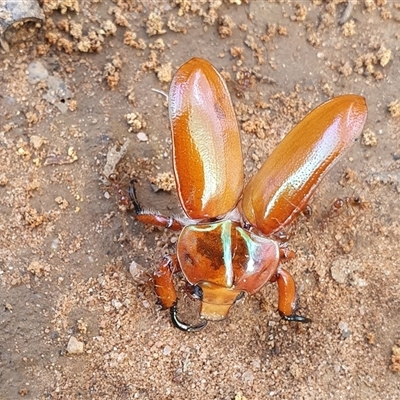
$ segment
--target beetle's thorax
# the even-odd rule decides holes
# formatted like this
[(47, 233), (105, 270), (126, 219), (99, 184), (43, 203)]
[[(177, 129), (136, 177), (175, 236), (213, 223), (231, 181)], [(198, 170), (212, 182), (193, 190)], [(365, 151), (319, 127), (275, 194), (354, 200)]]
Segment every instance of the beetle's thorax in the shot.
[(201, 316), (206, 319), (217, 320), (225, 318), (230, 307), (241, 292), (254, 293), (260, 289), (271, 277), (276, 271), (279, 261), (279, 248), (277, 242), (255, 234), (241, 227), (239, 223), (227, 220), (217, 222), (188, 226), (183, 229), (179, 238), (177, 246), (177, 256), (182, 270), (189, 283), (199, 286), (203, 292)]

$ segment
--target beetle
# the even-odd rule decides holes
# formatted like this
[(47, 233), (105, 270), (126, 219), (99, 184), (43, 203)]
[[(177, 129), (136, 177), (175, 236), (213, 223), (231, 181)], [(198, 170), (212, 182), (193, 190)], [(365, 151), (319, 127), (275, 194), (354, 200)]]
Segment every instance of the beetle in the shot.
[[(284, 137), (254, 176), (245, 184), (239, 130), (229, 92), (223, 78), (209, 62), (200, 58), (192, 58), (178, 69), (171, 83), (169, 94), (169, 115), (172, 135), (173, 155), (173, 167), (179, 201), (185, 217), (167, 217), (158, 213), (142, 209), (137, 198), (135, 187), (131, 185), (130, 193), (137, 221), (181, 231), (176, 246), (176, 254), (164, 257), (153, 274), (156, 295), (163, 308), (169, 309), (173, 325), (184, 331), (198, 331), (204, 328), (209, 320), (214, 321), (225, 319), (230, 308), (245, 293), (251, 295), (257, 292), (268, 282), (276, 282), (278, 287), (278, 311), (284, 320), (310, 323), (310, 318), (297, 314), (298, 305), (294, 278), (280, 264), (286, 253), (283, 230), (304, 210), (320, 182), (340, 157), (360, 135), (367, 117), (366, 99), (357, 95), (343, 95), (329, 100), (312, 111)], [(182, 272), (192, 290), (192, 294), (201, 301), (200, 316), (204, 321), (194, 326), (178, 319), (177, 294), (172, 277), (178, 271)]]

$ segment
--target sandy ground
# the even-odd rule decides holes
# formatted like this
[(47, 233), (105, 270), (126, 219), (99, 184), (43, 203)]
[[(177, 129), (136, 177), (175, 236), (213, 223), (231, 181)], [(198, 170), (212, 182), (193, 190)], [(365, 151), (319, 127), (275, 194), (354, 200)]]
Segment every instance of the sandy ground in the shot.
[[(89, 1), (43, 0), (48, 22), (38, 35), (15, 43), (0, 57), (0, 399), (194, 399), (398, 399), (400, 391), (400, 229), (399, 220), (400, 166), (400, 3), (383, 0), (364, 0), (350, 8), (346, 1), (313, 2), (219, 1)], [(180, 212), (171, 177), (171, 147), (166, 98), (150, 89), (166, 91), (176, 68), (194, 55), (210, 60), (227, 80), (241, 129), (246, 175), (253, 174), (284, 135), (311, 109), (336, 94), (355, 93), (366, 97), (370, 113), (363, 136), (327, 177), (314, 198), (311, 217), (298, 219), (290, 245), (297, 255), (286, 267), (295, 275), (301, 297), (301, 312), (314, 320), (306, 326), (281, 321), (277, 312), (277, 293), (273, 283), (235, 305), (226, 321), (211, 324), (200, 333), (184, 333), (171, 326), (168, 313), (157, 308), (148, 275), (164, 253), (173, 252), (178, 233), (146, 227), (136, 222), (125, 196), (131, 178), (136, 178), (140, 202), (167, 215)], [(180, 291), (180, 305), (184, 319), (195, 320), (198, 305)], [(362, 205), (346, 205), (334, 216), (329, 211), (336, 197), (362, 198)], [(111, 181), (103, 175), (114, 172)]]

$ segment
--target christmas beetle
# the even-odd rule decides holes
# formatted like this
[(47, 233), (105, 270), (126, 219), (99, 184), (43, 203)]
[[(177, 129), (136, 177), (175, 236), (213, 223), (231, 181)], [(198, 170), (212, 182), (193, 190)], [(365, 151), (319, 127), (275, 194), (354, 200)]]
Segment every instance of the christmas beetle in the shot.
[[(205, 59), (193, 58), (179, 68), (172, 81), (169, 93), (169, 113), (172, 135), (174, 171), (178, 196), (185, 218), (168, 217), (141, 208), (133, 186), (131, 186), (131, 197), (139, 222), (181, 231), (176, 247), (176, 254), (164, 258), (153, 274), (155, 291), (162, 306), (170, 310), (173, 324), (183, 331), (197, 331), (205, 327), (208, 320), (216, 321), (226, 318), (230, 308), (243, 293), (254, 294), (268, 282), (276, 282), (278, 287), (278, 310), (284, 320), (310, 323), (308, 318), (297, 314), (297, 298), (294, 278), (279, 263), (286, 253), (281, 233), (306, 207), (321, 180), (340, 157), (360, 135), (367, 117), (367, 106), (364, 98), (357, 95), (343, 95), (329, 100), (312, 111), (284, 137), (254, 176), (244, 185), (243, 160), (238, 126), (230, 96), (224, 81), (216, 69)], [(201, 300), (200, 317), (205, 320), (195, 326), (180, 321), (177, 314), (177, 296), (172, 277), (180, 270), (192, 288), (192, 293)]]

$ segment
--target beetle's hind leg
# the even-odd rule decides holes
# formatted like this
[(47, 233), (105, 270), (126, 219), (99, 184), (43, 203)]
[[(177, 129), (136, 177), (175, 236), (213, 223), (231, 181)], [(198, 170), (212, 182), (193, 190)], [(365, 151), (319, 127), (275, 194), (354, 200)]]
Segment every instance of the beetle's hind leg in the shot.
[(183, 228), (183, 224), (175, 218), (171, 217), (167, 217), (153, 211), (145, 210), (142, 208), (138, 200), (135, 187), (135, 181), (131, 179), (129, 191), (129, 196), (136, 214), (136, 219), (143, 223), (156, 226), (168, 228), (172, 230), (180, 230)]
[(191, 332), (196, 332), (202, 330), (207, 325), (207, 321), (202, 322), (201, 324), (195, 325), (186, 324), (178, 319), (177, 302), (177, 296), (173, 281), (173, 274), (180, 271), (179, 265), (176, 256), (168, 256), (164, 257), (158, 268), (154, 271), (153, 276), (154, 285), (156, 294), (163, 308), (167, 308), (170, 309), (171, 319), (174, 326), (182, 331)]
[(297, 322), (308, 323), (312, 321), (309, 318), (296, 314), (297, 308), (297, 297), (295, 284), (294, 280), (292, 276), (289, 272), (279, 267), (273, 280), (276, 280), (278, 287), (278, 309), (280, 314), (284, 320)]

